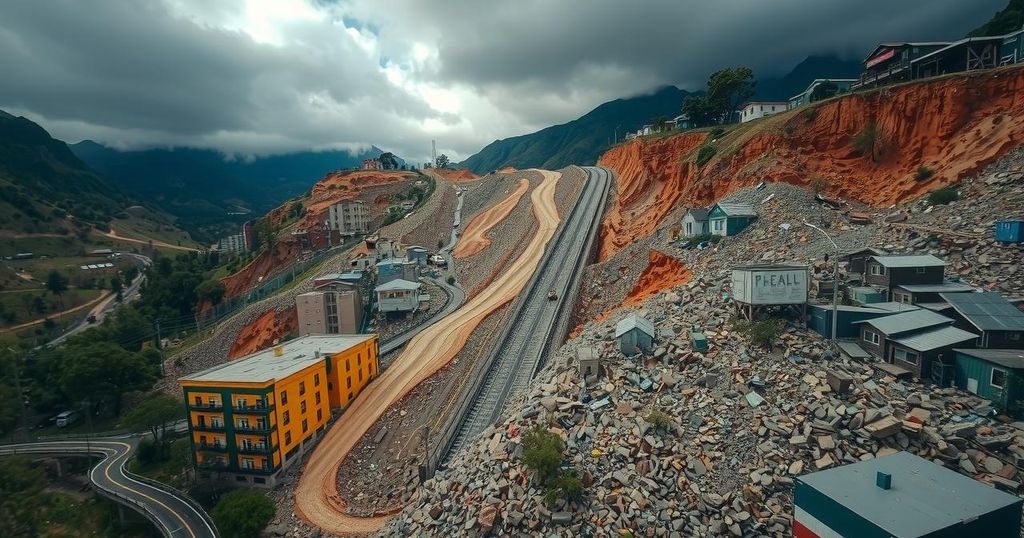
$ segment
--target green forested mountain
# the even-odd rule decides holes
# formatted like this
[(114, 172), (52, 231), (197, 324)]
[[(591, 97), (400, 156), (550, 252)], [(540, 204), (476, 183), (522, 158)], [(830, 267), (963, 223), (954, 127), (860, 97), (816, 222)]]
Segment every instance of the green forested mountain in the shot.
[(30, 120), (0, 111), (0, 230), (16, 233), (41, 233), (67, 231), (71, 223), (96, 224), (108, 222), (113, 215), (128, 204), (128, 200), (109, 182), (97, 175), (72, 152), (64, 142), (53, 138), (41, 127)]
[(968, 33), (966, 37), (996, 36), (1003, 35), (1024, 28), (1024, 0), (1009, 0), (1007, 7), (993, 15), (989, 21)]

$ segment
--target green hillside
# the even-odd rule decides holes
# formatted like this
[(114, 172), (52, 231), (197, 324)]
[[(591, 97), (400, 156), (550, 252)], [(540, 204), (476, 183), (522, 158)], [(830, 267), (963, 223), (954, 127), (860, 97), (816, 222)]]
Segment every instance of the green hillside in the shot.
[(997, 36), (1020, 30), (1024, 25), (1024, 0), (1009, 0), (1007, 7), (993, 15), (991, 19), (966, 35), (968, 37)]

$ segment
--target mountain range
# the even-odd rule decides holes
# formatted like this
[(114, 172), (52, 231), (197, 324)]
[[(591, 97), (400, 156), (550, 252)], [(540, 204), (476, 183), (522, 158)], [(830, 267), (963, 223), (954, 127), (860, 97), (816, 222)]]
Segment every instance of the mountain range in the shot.
[[(673, 86), (665, 86), (650, 94), (615, 100), (604, 103), (577, 119), (566, 123), (545, 128), (533, 133), (494, 141), (460, 164), (479, 174), (507, 166), (526, 168), (534, 167), (556, 169), (572, 164), (588, 165), (596, 163), (599, 156), (611, 146), (616, 136), (621, 139), (627, 131), (635, 131), (653, 118), (661, 116), (670, 118), (679, 115), (682, 101), (690, 93)], [(803, 91), (815, 78), (854, 78), (860, 74), (861, 64), (858, 60), (846, 60), (833, 56), (809, 56), (783, 77), (759, 79), (754, 100), (784, 100)]]
[(199, 239), (210, 240), (236, 229), (238, 224), (268, 211), (289, 198), (306, 193), (313, 184), (331, 171), (359, 167), (364, 159), (377, 157), (384, 151), (373, 145), (356, 155), (342, 150), (316, 152), (310, 151), (248, 159), (231, 159), (214, 150), (183, 148), (121, 151), (87, 140), (71, 146), (71, 150), (83, 161), (129, 195), (150, 202), (179, 218), (179, 224)]

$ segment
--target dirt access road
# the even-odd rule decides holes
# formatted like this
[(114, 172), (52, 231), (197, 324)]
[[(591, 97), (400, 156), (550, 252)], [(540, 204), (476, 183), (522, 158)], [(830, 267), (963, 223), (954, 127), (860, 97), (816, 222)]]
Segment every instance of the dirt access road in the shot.
[(387, 409), (402, 398), (417, 385), (445, 366), (463, 347), (468, 337), (481, 321), (493, 311), (514, 299), (529, 281), (560, 221), (554, 197), (560, 173), (541, 170), (545, 180), (531, 193), (533, 212), (538, 222), (538, 231), (524, 251), (501, 276), (461, 308), (446, 318), (429, 327), (413, 338), (393, 364), (358, 397), (347, 411), (339, 418), (320, 442), (306, 464), (295, 492), (295, 510), (306, 523), (336, 535), (361, 535), (375, 532), (387, 522), (388, 516), (362, 518), (344, 514), (345, 503), (338, 493), (337, 478), (340, 464), (361, 438)]
[(145, 240), (127, 237), (118, 235), (115, 229), (111, 228), (110, 232), (98, 232), (102, 235), (111, 239), (149, 246), (179, 250), (193, 252), (199, 252), (197, 248), (186, 247), (178, 245), (174, 245), (161, 241), (153, 239), (151, 240)]
[(489, 231), (503, 221), (515, 209), (523, 195), (528, 190), (529, 182), (526, 178), (520, 179), (516, 188), (509, 196), (485, 211), (479, 214), (468, 224), (461, 240), (453, 252), (453, 257), (460, 259), (468, 258), (484, 250), (491, 244), (491, 240), (488, 236)]

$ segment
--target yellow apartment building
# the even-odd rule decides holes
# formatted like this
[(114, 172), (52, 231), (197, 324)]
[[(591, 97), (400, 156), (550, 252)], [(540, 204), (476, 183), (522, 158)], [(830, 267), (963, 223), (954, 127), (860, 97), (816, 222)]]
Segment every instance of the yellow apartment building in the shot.
[(302, 337), (234, 360), (180, 379), (187, 411), (194, 462), (201, 477), (227, 480), (264, 487), (273, 487), (282, 471), (294, 463), (326, 428), (334, 410), (345, 408), (378, 373), (378, 338), (376, 334), (363, 335), (314, 335)]

